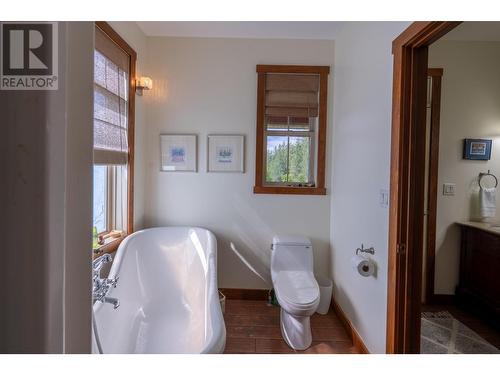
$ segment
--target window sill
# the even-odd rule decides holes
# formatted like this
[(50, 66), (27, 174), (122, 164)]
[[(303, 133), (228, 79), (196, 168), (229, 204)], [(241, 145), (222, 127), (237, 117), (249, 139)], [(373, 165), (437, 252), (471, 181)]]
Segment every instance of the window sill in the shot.
[(112, 239), (110, 242), (106, 243), (98, 248), (97, 249), (93, 249), (93, 259), (94, 259), (102, 255), (107, 253), (111, 253), (115, 252), (118, 248), (120, 244), (127, 236), (127, 235), (120, 236), (122, 237)]
[(253, 192), (256, 194), (282, 194), (305, 195), (326, 195), (326, 188), (312, 187), (295, 187), (273, 186), (254, 186)]

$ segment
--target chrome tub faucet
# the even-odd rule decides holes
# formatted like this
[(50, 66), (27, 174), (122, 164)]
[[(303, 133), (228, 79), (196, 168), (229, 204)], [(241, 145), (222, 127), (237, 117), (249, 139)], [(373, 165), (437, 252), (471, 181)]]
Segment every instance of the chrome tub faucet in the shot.
[(93, 304), (97, 301), (104, 303), (108, 303), (112, 304), (115, 309), (119, 307), (120, 304), (118, 299), (110, 297), (107, 297), (110, 288), (112, 287), (116, 288), (118, 277), (112, 279), (106, 278), (101, 278), (100, 273), (103, 265), (112, 261), (111, 255), (105, 254), (95, 259), (92, 264), (92, 276), (93, 286), (92, 290)]

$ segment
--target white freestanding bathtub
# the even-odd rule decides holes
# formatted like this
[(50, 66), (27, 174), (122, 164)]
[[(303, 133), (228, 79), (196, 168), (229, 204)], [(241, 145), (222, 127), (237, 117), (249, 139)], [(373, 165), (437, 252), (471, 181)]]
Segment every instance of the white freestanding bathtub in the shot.
[[(164, 227), (143, 230), (128, 236), (120, 245), (109, 274), (110, 278), (119, 277), (117, 287), (110, 290), (108, 297), (119, 298), (120, 306), (115, 310), (111, 304), (98, 302), (94, 303), (94, 315), (103, 353), (222, 353), (224, 349), (226, 332), (218, 295), (216, 261), (217, 244), (214, 235), (206, 229), (183, 227)], [(95, 337), (93, 343), (93, 353), (98, 353)]]

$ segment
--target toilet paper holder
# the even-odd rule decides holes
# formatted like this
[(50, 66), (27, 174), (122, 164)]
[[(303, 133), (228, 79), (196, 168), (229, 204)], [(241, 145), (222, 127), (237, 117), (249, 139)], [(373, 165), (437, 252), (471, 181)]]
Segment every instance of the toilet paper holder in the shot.
[(363, 244), (362, 243), (361, 248), (356, 248), (356, 254), (357, 256), (359, 252), (364, 253), (368, 253), (374, 255), (375, 253), (375, 249), (372, 247), (365, 249)]

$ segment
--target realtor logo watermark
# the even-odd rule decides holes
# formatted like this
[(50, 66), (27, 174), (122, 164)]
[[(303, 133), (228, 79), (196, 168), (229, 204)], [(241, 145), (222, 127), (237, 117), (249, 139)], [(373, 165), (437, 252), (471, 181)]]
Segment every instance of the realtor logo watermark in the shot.
[(58, 22), (1, 22), (0, 27), (0, 90), (58, 90)]

